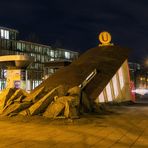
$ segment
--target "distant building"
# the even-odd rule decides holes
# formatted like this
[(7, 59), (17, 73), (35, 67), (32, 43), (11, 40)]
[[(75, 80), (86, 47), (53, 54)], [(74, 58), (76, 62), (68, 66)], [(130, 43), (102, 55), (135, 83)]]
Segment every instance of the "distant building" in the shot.
[(138, 63), (128, 62), (130, 71), (130, 76), (132, 82), (133, 80), (135, 87), (136, 88), (148, 88), (148, 70), (142, 66)]
[(147, 89), (148, 87), (148, 70), (144, 69), (142, 69), (137, 73), (136, 82), (136, 88), (138, 88)]
[[(32, 90), (33, 89), (41, 83), (46, 73), (46, 77), (54, 72), (54, 69), (48, 68), (46, 66), (46, 70), (44, 67), (45, 63), (47, 63), (53, 61), (68, 61), (70, 62), (78, 58), (78, 52), (75, 52), (70, 50), (59, 48), (53, 48), (50, 46), (44, 45), (26, 41), (18, 40), (19, 34), (20, 33), (16, 30), (8, 28), (2, 27), (0, 27), (0, 55), (28, 55), (34, 58), (34, 62), (27, 68), (27, 84), (28, 90)], [(6, 78), (6, 74), (5, 65), (3, 65), (0, 70), (0, 90), (1, 90), (5, 88)]]
[(138, 76), (141, 69), (141, 65), (139, 63), (129, 62), (128, 63), (130, 72), (130, 76), (132, 83), (133, 81), (136, 88), (137, 85), (137, 76)]

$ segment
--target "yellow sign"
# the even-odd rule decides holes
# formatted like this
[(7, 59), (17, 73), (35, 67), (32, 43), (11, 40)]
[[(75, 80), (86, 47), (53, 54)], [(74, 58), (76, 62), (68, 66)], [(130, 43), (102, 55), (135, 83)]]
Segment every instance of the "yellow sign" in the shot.
[(110, 33), (109, 33), (105, 31), (100, 33), (98, 39), (99, 37), (99, 40), (102, 44), (100, 46), (112, 45), (110, 44), (111, 40), (111, 36)]

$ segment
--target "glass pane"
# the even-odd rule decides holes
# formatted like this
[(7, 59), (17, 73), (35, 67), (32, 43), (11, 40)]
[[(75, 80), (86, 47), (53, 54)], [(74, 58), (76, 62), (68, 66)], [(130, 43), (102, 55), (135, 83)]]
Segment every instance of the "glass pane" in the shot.
[(4, 38), (4, 31), (5, 30), (1, 29), (1, 37)]
[(50, 56), (53, 57), (54, 57), (54, 51), (52, 49), (50, 52)]
[(70, 52), (65, 51), (65, 57), (66, 59), (70, 59)]

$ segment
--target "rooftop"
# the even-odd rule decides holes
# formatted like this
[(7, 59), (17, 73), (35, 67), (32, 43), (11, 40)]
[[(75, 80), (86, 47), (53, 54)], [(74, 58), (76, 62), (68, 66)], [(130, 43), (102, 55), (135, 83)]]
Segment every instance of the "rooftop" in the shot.
[(18, 30), (5, 27), (0, 26), (0, 30), (1, 29), (12, 31), (18, 33), (20, 32)]

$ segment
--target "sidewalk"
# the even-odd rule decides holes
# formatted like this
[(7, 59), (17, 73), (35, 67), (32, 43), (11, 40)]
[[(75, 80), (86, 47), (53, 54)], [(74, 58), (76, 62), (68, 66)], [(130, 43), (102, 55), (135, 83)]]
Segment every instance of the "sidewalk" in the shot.
[(0, 118), (0, 148), (63, 148), (96, 148), (104, 148), (108, 147), (117, 148), (124, 148), (129, 147), (144, 148), (148, 147), (148, 106), (145, 104), (142, 105), (115, 106), (113, 106), (111, 110), (114, 112), (109, 112), (103, 115), (86, 115), (78, 119), (73, 121), (69, 120), (54, 120), (44, 119), (41, 117), (23, 118), (19, 117), (7, 118)]

